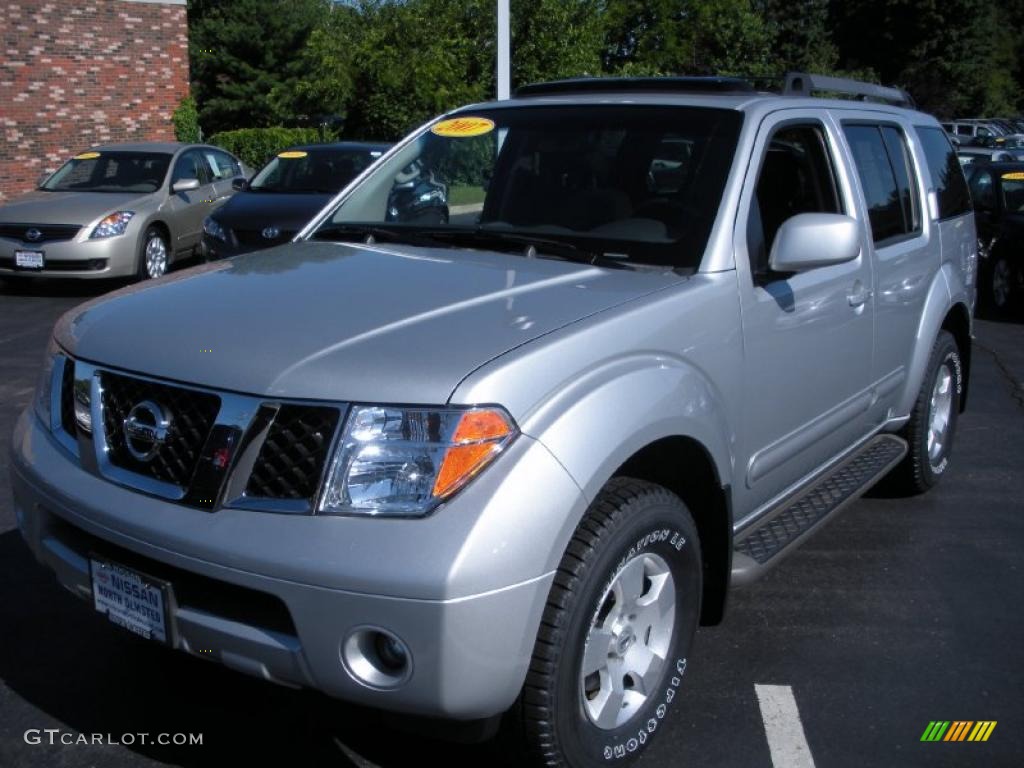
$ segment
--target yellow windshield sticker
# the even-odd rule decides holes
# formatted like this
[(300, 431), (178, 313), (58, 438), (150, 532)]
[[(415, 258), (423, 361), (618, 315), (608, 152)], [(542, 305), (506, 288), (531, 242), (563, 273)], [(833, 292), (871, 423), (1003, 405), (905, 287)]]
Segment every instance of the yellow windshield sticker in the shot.
[(92, 152), (87, 152), (77, 155), (72, 159), (79, 160), (89, 160), (94, 159), (100, 157), (100, 152), (90, 151)]
[(1024, 181), (1024, 172), (1012, 172), (1001, 175), (1003, 180), (1014, 181)]
[(278, 154), (278, 157), (284, 159), (297, 159), (306, 157), (308, 153), (304, 151), (286, 151)]
[(482, 117), (467, 116), (444, 120), (434, 125), (430, 130), (436, 135), (444, 137), (459, 138), (479, 136), (488, 133), (494, 129), (495, 125), (493, 121)]

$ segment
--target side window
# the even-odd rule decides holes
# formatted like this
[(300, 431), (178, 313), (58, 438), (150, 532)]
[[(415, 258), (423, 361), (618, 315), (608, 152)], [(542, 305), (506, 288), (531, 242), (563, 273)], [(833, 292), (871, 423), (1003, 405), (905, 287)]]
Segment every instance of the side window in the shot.
[(921, 218), (917, 186), (910, 154), (902, 131), (894, 126), (844, 124), (844, 131), (852, 152), (867, 204), (874, 242), (878, 243), (893, 238), (916, 234), (921, 231)]
[(241, 169), (233, 157), (224, 152), (213, 150), (206, 150), (205, 156), (213, 175), (213, 179), (217, 181), (234, 178), (241, 175)]
[(182, 179), (195, 178), (199, 180), (200, 184), (205, 184), (209, 182), (209, 172), (206, 167), (203, 158), (198, 150), (189, 150), (181, 155), (176, 162), (174, 168), (171, 181), (172, 185)]
[(768, 143), (762, 163), (748, 221), (748, 248), (750, 255), (752, 272), (755, 276), (768, 274), (768, 262), (773, 242), (780, 227), (788, 218), (803, 213), (842, 213), (831, 159), (822, 126), (814, 123), (782, 126), (773, 133)]
[(940, 128), (927, 126), (916, 126), (915, 130), (921, 142), (928, 165), (931, 182), (938, 199), (938, 213), (940, 220), (968, 213), (971, 209), (970, 197), (960, 162), (951, 144)]
[(971, 126), (968, 125), (958, 124), (956, 126), (956, 134), (964, 136), (971, 136), (972, 134)]
[(993, 184), (993, 178), (991, 172), (986, 170), (982, 170), (975, 173), (972, 177), (970, 183), (970, 190), (974, 203), (978, 208), (991, 209), (995, 209), (995, 192)]

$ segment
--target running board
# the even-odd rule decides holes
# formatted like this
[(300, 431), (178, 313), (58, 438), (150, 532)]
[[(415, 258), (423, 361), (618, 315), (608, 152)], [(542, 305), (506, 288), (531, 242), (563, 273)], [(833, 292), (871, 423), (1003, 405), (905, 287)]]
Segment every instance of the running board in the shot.
[(733, 543), (732, 585), (739, 586), (753, 582), (800, 544), (837, 512), (858, 498), (901, 461), (909, 449), (906, 441), (894, 435), (886, 434), (877, 436), (799, 493), (791, 497), (749, 529), (742, 532)]

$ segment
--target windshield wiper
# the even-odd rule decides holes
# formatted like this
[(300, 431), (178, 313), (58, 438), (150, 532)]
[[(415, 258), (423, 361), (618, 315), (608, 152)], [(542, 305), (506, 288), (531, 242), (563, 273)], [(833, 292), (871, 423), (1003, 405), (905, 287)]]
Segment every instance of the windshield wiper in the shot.
[(314, 231), (309, 238), (313, 240), (322, 240), (373, 243), (379, 240), (425, 247), (437, 247), (438, 241), (433, 237), (433, 233), (423, 233), (419, 231), (407, 231), (370, 225), (338, 223), (324, 226)]
[(430, 229), (427, 234), (433, 239), (456, 244), (486, 248), (491, 250), (508, 251), (508, 245), (516, 246), (514, 250), (530, 258), (537, 257), (558, 258), (579, 263), (618, 269), (633, 269), (637, 266), (625, 261), (625, 255), (621, 258), (596, 251), (586, 249), (564, 240), (539, 237), (528, 234), (479, 228), (473, 229), (453, 229)]

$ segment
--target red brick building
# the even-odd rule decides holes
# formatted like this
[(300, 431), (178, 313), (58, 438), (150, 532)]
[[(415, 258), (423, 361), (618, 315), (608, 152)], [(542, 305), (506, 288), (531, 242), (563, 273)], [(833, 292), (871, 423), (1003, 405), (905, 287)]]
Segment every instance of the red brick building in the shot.
[(74, 152), (98, 143), (174, 139), (171, 114), (188, 90), (188, 38), (185, 0), (3, 0), (0, 4), (0, 137), (0, 203), (34, 187), (41, 172), (55, 169)]

